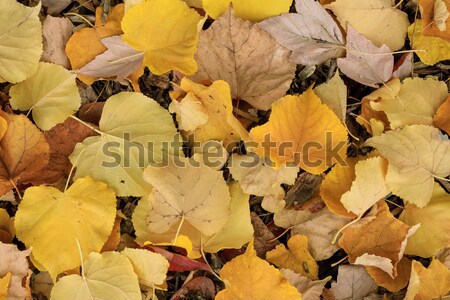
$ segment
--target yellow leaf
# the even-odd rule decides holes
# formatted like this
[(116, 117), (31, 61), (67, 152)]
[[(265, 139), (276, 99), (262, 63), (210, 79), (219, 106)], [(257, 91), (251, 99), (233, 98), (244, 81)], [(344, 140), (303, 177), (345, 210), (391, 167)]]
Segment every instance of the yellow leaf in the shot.
[(450, 134), (450, 95), (443, 104), (440, 106), (436, 112), (435, 116), (433, 118), (434, 124), (439, 128), (443, 130), (448, 134)]
[(93, 252), (87, 258), (83, 265), (83, 277), (78, 275), (73, 275), (65, 276), (56, 283), (51, 292), (51, 300), (65, 300), (69, 299), (74, 300), (100, 299), (117, 300), (134, 300), (141, 299), (141, 293), (138, 282), (137, 275), (134, 273), (132, 265), (126, 256), (116, 252), (106, 252), (102, 254)]
[(10, 98), (11, 108), (23, 111), (32, 110), (33, 119), (38, 126), (43, 130), (48, 130), (58, 124), (63, 122), (71, 115), (77, 111), (81, 104), (81, 100), (76, 83), (76, 76), (64, 68), (59, 65), (41, 62), (36, 73), (24, 81), (13, 86), (10, 90)]
[[(403, 257), (397, 265), (397, 275), (394, 279), (387, 273), (380, 269), (376, 267), (370, 266), (366, 266), (366, 270), (368, 273), (377, 284), (383, 287), (392, 292), (398, 292), (404, 288), (408, 284), (410, 276), (411, 270), (411, 261), (407, 257)], [(408, 244), (410, 241), (408, 238)]]
[(203, 0), (203, 7), (209, 16), (215, 19), (221, 16), (228, 8), (231, 2), (235, 11), (236, 17), (254, 22), (258, 22), (271, 17), (280, 15), (282, 13), (288, 13), (293, 0)]
[(334, 76), (330, 80), (325, 83), (320, 85), (314, 89), (314, 93), (321, 99), (322, 103), (326, 104), (336, 115), (343, 122), (345, 122), (346, 113), (347, 105), (347, 87), (344, 82), (339, 75), (339, 72), (336, 72)]
[(106, 242), (112, 230), (116, 213), (116, 200), (114, 191), (102, 182), (97, 182), (88, 177), (77, 179), (64, 193), (53, 187), (41, 186), (28, 188), (25, 192), (23, 199), (20, 203), (15, 218), (15, 226), (17, 237), (28, 247), (33, 247), (33, 256), (36, 261), (51, 274), (54, 281), (59, 273), (80, 266), (80, 256), (78, 245), (80, 246), (82, 255), (86, 256), (92, 252), (98, 252)]
[(11, 275), (11, 274), (9, 271), (4, 277), (0, 278), (0, 300), (7, 300), (8, 292), (8, 287), (10, 283)]
[[(126, 13), (122, 21), (122, 26), (124, 33), (122, 39), (135, 49), (144, 52), (144, 65), (148, 67), (152, 73), (159, 75), (175, 69), (186, 74), (194, 74), (197, 70), (197, 64), (194, 59), (194, 55), (196, 50), (198, 39), (198, 32), (197, 27), (202, 17), (193, 9), (189, 8), (186, 3), (180, 0), (150, 0), (131, 7)], [(176, 26), (177, 30), (172, 30)]]
[(410, 40), (413, 40), (412, 48), (415, 50), (426, 50), (422, 51), (416, 52), (422, 62), (428, 65), (433, 65), (440, 61), (446, 60), (450, 59), (450, 42), (442, 38), (438, 37), (430, 36), (426, 36), (422, 34), (422, 20), (417, 20), (412, 24), (408, 28), (408, 36)]
[(420, 256), (426, 258), (437, 254), (440, 249), (450, 246), (450, 232), (442, 229), (450, 227), (450, 216), (447, 214), (450, 209), (450, 197), (442, 187), (438, 184), (434, 182), (434, 187), (430, 202), (423, 208), (419, 208), (413, 204), (407, 204), (399, 218), (402, 221), (408, 225), (412, 226), (420, 223), (420, 227), (415, 234), (408, 239), (405, 254)]
[(12, 83), (19, 82), (29, 77), (36, 71), (40, 57), (43, 51), (42, 35), (41, 33), (42, 27), (38, 16), (41, 9), (41, 2), (36, 6), (31, 8), (23, 5), (13, 0), (0, 0), (0, 6), (2, 10), (0, 17), (0, 82), (8, 81)]
[(266, 156), (279, 165), (287, 163), (296, 163), (301, 168), (313, 174), (319, 174), (335, 163), (344, 163), (343, 160), (346, 156), (347, 143), (347, 131), (336, 115), (325, 105), (321, 103), (319, 98), (315, 94), (310, 88), (300, 96), (287, 95), (272, 104), (272, 111), (268, 123), (254, 128), (250, 132), (250, 140), (259, 144), (253, 150), (261, 156)]
[(291, 237), (288, 241), (288, 246), (289, 250), (282, 244), (277, 245), (275, 249), (266, 253), (266, 259), (280, 268), (292, 269), (294, 272), (307, 277), (312, 280), (318, 279), (318, 267), (316, 262), (308, 251), (308, 237), (298, 234)]
[(434, 182), (434, 176), (441, 177), (447, 177), (450, 173), (450, 141), (437, 128), (423, 125), (410, 125), (396, 131), (390, 131), (379, 136), (373, 137), (367, 140), (366, 145), (374, 147), (378, 150), (381, 155), (389, 161), (388, 169), (386, 177), (386, 182), (393, 193), (406, 201), (416, 205), (420, 208), (425, 207), (430, 200), (432, 194)]
[(324, 6), (331, 10), (337, 17), (343, 28), (347, 28), (347, 23), (350, 23), (355, 29), (373, 42), (377, 47), (381, 47), (383, 44), (388, 46), (393, 52), (403, 47), (407, 30), (409, 23), (407, 14), (398, 9), (394, 8), (390, 0), (335, 0), (337, 1)]
[(285, 300), (302, 300), (301, 295), (294, 286), (292, 286), (286, 278), (282, 275), (280, 271), (273, 267), (268, 262), (257, 257), (253, 246), (253, 242), (250, 242), (245, 253), (235, 258), (223, 266), (220, 272), (220, 277), (226, 282), (226, 288), (217, 294), (215, 300), (266, 300), (270, 299)]
[(412, 267), (410, 281), (407, 292), (404, 299), (407, 300), (419, 300), (442, 299), (450, 292), (450, 270), (446, 267), (438, 260), (434, 259), (426, 269), (420, 262), (414, 260), (412, 263)]

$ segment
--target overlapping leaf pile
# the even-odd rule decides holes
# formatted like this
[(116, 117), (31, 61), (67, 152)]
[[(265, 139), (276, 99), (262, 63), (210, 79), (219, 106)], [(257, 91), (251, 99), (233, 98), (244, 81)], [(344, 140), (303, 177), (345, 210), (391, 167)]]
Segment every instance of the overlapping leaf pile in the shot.
[(278, 299), (295, 300), (394, 299), (421, 300), (444, 299), (450, 293), (450, 139), (450, 101), (446, 60), (450, 59), (450, 4), (449, 0), (392, 1), (388, 0), (189, 0), (104, 1), (97, 8), (93, 3), (49, 0), (28, 7), (13, 0), (0, 0), (0, 104), (0, 299), (101, 299), (116, 300), (161, 299)]

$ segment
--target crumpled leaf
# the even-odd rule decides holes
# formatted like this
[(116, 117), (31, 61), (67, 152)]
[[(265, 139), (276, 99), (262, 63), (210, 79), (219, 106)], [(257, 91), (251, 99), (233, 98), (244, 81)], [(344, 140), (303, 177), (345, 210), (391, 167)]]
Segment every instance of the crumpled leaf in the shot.
[(450, 216), (447, 214), (450, 209), (450, 197), (446, 192), (438, 183), (434, 183), (433, 193), (430, 202), (423, 208), (419, 208), (413, 204), (407, 204), (399, 218), (402, 221), (406, 224), (411, 226), (416, 224), (420, 224), (420, 227), (414, 235), (409, 238), (405, 253), (410, 255), (414, 255), (424, 257), (430, 257), (436, 255), (438, 251), (445, 247), (450, 246), (450, 232), (447, 230), (443, 230), (443, 228), (447, 228), (450, 224)]
[(420, 262), (413, 260), (410, 281), (407, 292), (404, 299), (407, 300), (417, 300), (440, 299), (449, 293), (450, 289), (450, 270), (446, 267), (438, 260), (434, 259), (426, 269)]
[(72, 22), (66, 18), (53, 17), (49, 14), (45, 19), (42, 24), (42, 34), (44, 38), (43, 51), (41, 59), (43, 61), (52, 63), (60, 65), (66, 68), (70, 68), (70, 63), (65, 52), (65, 47), (69, 39), (72, 34), (73, 26)]
[(339, 118), (343, 123), (345, 122), (347, 105), (347, 87), (344, 82), (339, 75), (338, 70), (333, 77), (329, 81), (314, 88), (314, 93), (321, 99), (322, 103), (326, 104)]
[(433, 118), (434, 124), (439, 128), (444, 131), (448, 134), (450, 134), (450, 94), (447, 98), (441, 105), (436, 112), (436, 113)]
[(104, 183), (92, 180), (89, 176), (77, 180), (63, 193), (53, 187), (42, 186), (36, 187), (31, 187), (26, 190), (15, 217), (16, 236), (29, 248), (33, 248), (32, 256), (44, 269), (50, 273), (54, 281), (59, 273), (80, 266), (80, 253), (78, 247), (80, 245), (82, 255), (86, 256), (92, 252), (98, 252), (107, 240), (112, 230), (116, 213), (116, 200), (114, 191)]
[(27, 7), (15, 1), (9, 0), (0, 0), (0, 6), (2, 9), (2, 13), (0, 17), (0, 82), (6, 82), (17, 83), (31, 76), (37, 69), (40, 57), (43, 51), (41, 28), (41, 24), (38, 17), (41, 7), (41, 3), (33, 7)]
[(308, 251), (308, 237), (300, 234), (292, 236), (288, 241), (288, 250), (283, 244), (277, 245), (275, 249), (266, 253), (266, 260), (280, 268), (290, 269), (296, 273), (307, 277), (312, 280), (318, 280), (318, 267), (316, 262)]
[(48, 130), (60, 123), (64, 122), (67, 118), (78, 110), (81, 104), (81, 100), (76, 83), (76, 76), (61, 66), (54, 64), (40, 62), (36, 73), (24, 81), (13, 86), (10, 90), (10, 102), (13, 109), (17, 109), (23, 111), (32, 110), (33, 121), (43, 130)]
[(360, 300), (374, 290), (377, 286), (371, 277), (367, 273), (364, 267), (355, 265), (340, 265), (338, 271), (337, 282), (332, 284), (332, 291), (334, 295), (336, 300)]
[(271, 299), (284, 300), (302, 300), (301, 295), (294, 286), (292, 286), (289, 282), (281, 273), (281, 272), (272, 266), (266, 261), (256, 256), (256, 252), (253, 248), (253, 242), (250, 242), (245, 253), (235, 258), (224, 265), (220, 272), (220, 276), (226, 283), (226, 288), (216, 295), (216, 300), (246, 300), (250, 299), (255, 300)]
[(408, 28), (408, 34), (409, 40), (413, 41), (411, 48), (415, 50), (427, 50), (425, 51), (420, 51), (416, 52), (416, 53), (422, 62), (428, 65), (433, 65), (440, 61), (446, 60), (450, 59), (450, 42), (443, 39), (443, 38), (432, 36), (427, 36), (423, 35), (423, 27), (422, 20), (418, 19), (412, 24)]
[(370, 40), (378, 47), (385, 45), (392, 51), (396, 51), (403, 47), (405, 40), (406, 33), (409, 23), (407, 14), (398, 9), (393, 7), (391, 0), (337, 0), (325, 6), (325, 8), (330, 9), (337, 17), (343, 28), (349, 28), (349, 24), (360, 33)]
[(409, 226), (398, 220), (389, 212), (389, 208), (384, 201), (380, 201), (371, 211), (368, 216), (343, 230), (343, 235), (339, 240), (339, 244), (345, 251), (349, 257), (348, 259), (350, 263), (361, 264), (367, 266), (375, 266), (388, 273), (393, 279), (397, 274), (396, 266), (403, 256), (404, 251), (406, 246), (407, 238), (416, 232), (418, 226)]
[(94, 60), (91, 61), (75, 72), (78, 74), (94, 77), (101, 78), (116, 77), (116, 80), (121, 81), (128, 77), (142, 66), (144, 54), (142, 52), (135, 50), (122, 40), (120, 35), (107, 37), (101, 39), (100, 41), (107, 49), (106, 51), (96, 56)]
[[(350, 25), (347, 26), (347, 54), (345, 58), (338, 58), (337, 61), (339, 69), (347, 76), (356, 81), (362, 84), (373, 87), (378, 87), (378, 83), (385, 83), (391, 78), (394, 64), (394, 58), (392, 54), (390, 54), (391, 50), (385, 45), (381, 45), (380, 47), (375, 46), (372, 42)], [(366, 18), (363, 22), (368, 22)]]
[[(371, 277), (375, 282), (377, 284), (383, 287), (392, 292), (398, 292), (404, 288), (408, 284), (410, 276), (411, 270), (411, 262), (405, 255), (397, 265), (397, 275), (394, 279), (387, 273), (380, 269), (376, 267), (370, 266), (366, 266), (366, 270)], [(408, 244), (410, 241), (411, 236), (408, 240)]]
[(29, 183), (35, 173), (44, 168), (48, 164), (50, 148), (43, 134), (25, 115), (13, 115), (0, 111), (0, 120), (7, 120), (7, 129), (3, 128), (1, 130), (4, 134), (0, 141), (1, 158), (0, 162), (0, 196), (10, 191), (17, 182)]
[(344, 45), (344, 39), (339, 27), (321, 4), (313, 0), (298, 0), (296, 3), (296, 14), (292, 13), (270, 18), (260, 23), (260, 26), (267, 31), (283, 46), (293, 51), (289, 60), (297, 64), (308, 65), (322, 64), (329, 59), (343, 56), (345, 50)]
[(420, 125), (410, 125), (396, 131), (390, 131), (379, 136), (372, 137), (366, 141), (366, 145), (374, 147), (379, 151), (379, 153), (389, 161), (388, 169), (386, 177), (386, 182), (393, 193), (408, 202), (416, 205), (420, 208), (426, 207), (431, 198), (434, 182), (434, 176), (441, 177), (447, 177), (450, 173), (450, 142), (447, 136), (443, 135), (438, 129), (430, 126)]
[[(23, 251), (19, 251), (16, 245), (10, 244), (5, 244), (0, 241), (0, 255), (1, 259), (0, 268), (0, 278), (4, 277), (5, 275), (10, 274), (10, 278), (8, 282), (6, 299), (20, 299), (31, 300), (32, 298), (29, 283), (31, 271), (29, 268), (27, 257), (31, 254), (31, 249)], [(0, 288), (0, 298), (2, 291)]]
[(280, 270), (284, 277), (288, 279), (291, 285), (295, 286), (302, 295), (302, 300), (320, 300), (320, 297), (326, 284), (331, 278), (331, 275), (322, 280), (318, 280), (314, 281), (306, 277), (296, 273), (289, 269), (280, 269)]
[(419, 4), (422, 18), (422, 32), (424, 36), (430, 36), (439, 37), (444, 39), (450, 42), (450, 25), (449, 10), (450, 4), (448, 1), (436, 0), (419, 0)]
[[(194, 74), (197, 70), (197, 64), (194, 59), (194, 55), (198, 39), (198, 32), (197, 27), (202, 17), (193, 9), (189, 8), (186, 3), (180, 0), (150, 0), (138, 4), (130, 8), (126, 13), (122, 21), (122, 26), (124, 33), (122, 39), (133, 48), (144, 53), (143, 65), (148, 67), (152, 73), (160, 75), (174, 69), (186, 74)], [(179, 29), (174, 31), (174, 26)]]
[(76, 300), (97, 299), (120, 300), (132, 300), (141, 299), (141, 293), (138, 282), (137, 275), (134, 273), (132, 264), (127, 257), (117, 252), (106, 252), (102, 254), (91, 252), (82, 266), (84, 266), (82, 276), (76, 275), (72, 275), (66, 276), (59, 280), (54, 286), (51, 293), (51, 300), (64, 300), (71, 299)]
[(271, 0), (203, 0), (203, 8), (212, 18), (216, 19), (225, 13), (231, 2), (235, 13), (236, 17), (254, 22), (258, 22), (271, 17), (279, 15), (282, 13), (287, 13), (293, 1), (291, 0), (279, 0), (275, 1)]
[(400, 128), (406, 125), (420, 124), (427, 125), (433, 125), (433, 117), (436, 113), (439, 107), (448, 97), (447, 86), (445, 82), (430, 78), (423, 79), (418, 77), (414, 78), (406, 78), (400, 85), (400, 80), (395, 78), (375, 92), (365, 97), (370, 100), (371, 107), (377, 111), (383, 111), (386, 115), (390, 123), (390, 128), (395, 129)]
[(257, 109), (269, 110), (272, 102), (284, 95), (289, 88), (291, 82), (295, 75), (296, 65), (289, 62), (290, 51), (277, 43), (274, 38), (257, 24), (253, 24), (235, 17), (230, 7), (225, 14), (214, 22), (207, 30), (200, 33), (197, 52), (195, 58), (199, 66), (199, 71), (191, 78), (198, 82), (204, 80), (215, 81), (221, 79), (230, 84), (232, 98), (244, 100)]
[[(336, 115), (325, 105), (321, 103), (310, 87), (307, 91), (298, 96), (288, 95), (275, 102), (272, 106), (272, 111), (269, 120), (266, 124), (253, 128), (248, 139), (259, 144), (252, 150), (264, 157), (268, 157), (279, 166), (288, 163), (296, 163), (301, 168), (313, 174), (319, 174), (336, 162), (341, 163), (346, 156), (347, 131)], [(268, 139), (272, 145), (269, 149), (262, 144)]]
[(176, 130), (171, 115), (155, 101), (139, 93), (122, 92), (109, 98), (104, 106), (99, 126), (102, 135), (86, 138), (82, 143), (78, 143), (70, 157), (71, 162), (77, 167), (75, 178), (79, 178), (88, 175), (96, 180), (106, 182), (110, 187), (115, 189), (118, 196), (142, 196), (150, 186), (143, 179), (143, 170), (151, 162), (159, 162), (164, 155), (169, 155), (171, 148), (167, 149), (167, 145), (172, 146), (175, 140)]

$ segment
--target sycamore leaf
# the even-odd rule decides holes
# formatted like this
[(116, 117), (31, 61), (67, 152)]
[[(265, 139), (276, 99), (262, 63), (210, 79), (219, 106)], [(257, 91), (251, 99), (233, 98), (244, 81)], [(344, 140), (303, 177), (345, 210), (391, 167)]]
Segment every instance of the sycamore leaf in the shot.
[(51, 15), (47, 15), (42, 25), (42, 34), (44, 38), (44, 47), (42, 56), (41, 61), (49, 62), (60, 65), (66, 68), (70, 68), (70, 63), (67, 57), (65, 51), (65, 47), (69, 39), (72, 34), (73, 26), (72, 22), (68, 18), (64, 18), (52, 17)]
[(393, 7), (391, 0), (337, 0), (332, 3), (325, 6), (326, 8), (331, 10), (337, 17), (343, 28), (349, 28), (349, 24), (360, 33), (372, 41), (376, 46), (380, 47), (385, 44), (390, 50), (395, 51), (403, 47), (405, 40), (406, 33), (409, 23), (407, 14)]
[(8, 122), (7, 130), (2, 129), (1, 131), (5, 132), (0, 142), (0, 196), (10, 191), (17, 182), (29, 183), (32, 178), (34, 173), (39, 171), (47, 165), (49, 158), (49, 146), (40, 130), (24, 115), (14, 115), (5, 113), (0, 110), (0, 117)]
[(339, 118), (344, 124), (345, 121), (347, 105), (347, 87), (344, 82), (339, 75), (338, 70), (331, 79), (325, 83), (320, 85), (314, 89), (314, 93), (321, 99), (322, 103), (326, 104)]
[[(301, 168), (313, 174), (319, 174), (336, 162), (343, 163), (346, 153), (347, 131), (336, 115), (325, 105), (321, 103), (319, 98), (315, 95), (311, 87), (300, 96), (288, 95), (275, 102), (272, 106), (272, 111), (268, 123), (251, 129), (249, 139), (259, 144), (253, 150), (263, 157), (268, 157), (278, 165), (289, 163), (296, 163)], [(266, 139), (272, 144), (270, 148), (264, 147)]]
[(441, 188), (438, 183), (434, 183), (434, 187), (430, 202), (423, 208), (419, 208), (413, 204), (407, 204), (399, 218), (402, 221), (406, 224), (412, 226), (416, 224), (420, 224), (420, 227), (414, 235), (409, 238), (405, 253), (411, 255), (421, 256), (426, 258), (437, 254), (438, 251), (445, 247), (450, 246), (450, 232), (442, 229), (450, 227), (450, 216), (447, 214), (450, 209), (450, 197), (443, 188)]
[(446, 40), (450, 43), (450, 20), (449, 16), (450, 4), (448, 1), (436, 0), (419, 0), (419, 4), (422, 18), (422, 32), (424, 36), (428, 36), (439, 37)]
[(80, 266), (80, 258), (78, 244), (81, 249), (81, 254), (85, 256), (92, 252), (98, 252), (106, 242), (112, 230), (116, 213), (116, 200), (114, 191), (105, 184), (86, 177), (77, 180), (63, 193), (53, 187), (40, 186), (28, 188), (25, 192), (23, 199), (20, 203), (15, 218), (15, 226), (17, 237), (28, 247), (33, 247), (33, 258), (50, 273), (54, 281), (59, 273)]
[(379, 151), (379, 153), (389, 161), (388, 169), (386, 177), (386, 182), (393, 193), (408, 202), (417, 205), (420, 209), (427, 205), (430, 200), (433, 188), (434, 181), (434, 177), (447, 177), (450, 173), (450, 142), (447, 136), (443, 135), (438, 129), (430, 126), (420, 125), (410, 125), (396, 131), (390, 131), (379, 136), (373, 137), (367, 140), (366, 145), (374, 147)]
[(338, 270), (337, 283), (332, 283), (331, 288), (336, 300), (358, 300), (362, 299), (377, 287), (377, 286), (362, 266), (350, 265), (341, 265)]
[(396, 266), (403, 256), (407, 239), (410, 236), (416, 231), (418, 226), (408, 226), (394, 217), (390, 212), (385, 202), (380, 201), (371, 211), (366, 217), (351, 226), (344, 229), (342, 237), (339, 240), (339, 244), (345, 251), (348, 254), (350, 263), (360, 264), (368, 266), (375, 266), (388, 273), (393, 279), (397, 274)]
[(142, 196), (149, 187), (142, 177), (144, 168), (151, 162), (158, 162), (171, 151), (176, 134), (176, 130), (171, 115), (155, 101), (139, 93), (122, 92), (109, 98), (104, 106), (99, 126), (102, 135), (86, 138), (82, 143), (78, 143), (70, 157), (71, 162), (77, 167), (75, 178), (79, 178), (88, 175), (94, 179), (105, 182), (112, 188), (114, 188), (118, 196)]
[(103, 38), (99, 41), (108, 49), (104, 52), (96, 56), (94, 60), (91, 61), (75, 72), (75, 73), (93, 77), (102, 78), (114, 77), (115, 76), (118, 81), (121, 81), (129, 76), (141, 66), (143, 61), (143, 53), (132, 48), (122, 40), (120, 35)]
[(318, 267), (316, 262), (308, 251), (308, 237), (298, 234), (291, 237), (287, 242), (289, 250), (283, 244), (277, 245), (275, 249), (266, 253), (266, 260), (280, 268), (285, 268), (293, 270), (294, 272), (307, 277), (312, 280), (316, 280), (318, 277)]
[(410, 281), (407, 292), (404, 299), (407, 300), (418, 300), (439, 299), (443, 299), (450, 291), (450, 270), (446, 267), (438, 260), (434, 259), (426, 269), (420, 262), (413, 260)]
[[(7, 295), (6, 299), (32, 299), (29, 284), (29, 276), (31, 273), (27, 258), (31, 254), (31, 249), (23, 251), (19, 251), (16, 245), (10, 244), (4, 244), (0, 241), (0, 255), (1, 259), (0, 268), (0, 278), (8, 274), (11, 275), (7, 285)], [(0, 287), (0, 298), (2, 291)]]
[(83, 265), (82, 276), (76, 275), (65, 276), (55, 284), (51, 292), (51, 300), (84, 300), (88, 299), (109, 300), (132, 300), (141, 299), (141, 292), (139, 287), (137, 275), (133, 272), (133, 267), (127, 257), (117, 252), (106, 252), (102, 254), (94, 253), (90, 253)]
[(394, 64), (394, 58), (389, 48), (385, 45), (378, 47), (360, 33), (350, 25), (347, 26), (347, 53), (346, 58), (338, 58), (337, 60), (339, 69), (346, 75), (359, 83), (373, 87), (378, 87), (378, 83), (385, 83), (391, 78)]
[(24, 81), (13, 86), (10, 90), (10, 102), (13, 109), (17, 109), (23, 111), (32, 110), (33, 119), (37, 125), (43, 130), (48, 130), (60, 123), (64, 122), (67, 118), (78, 110), (81, 104), (81, 100), (76, 83), (76, 76), (60, 65), (40, 62), (36, 73)]
[(387, 170), (387, 160), (381, 157), (374, 157), (359, 161), (355, 166), (355, 173), (356, 177), (352, 184), (350, 190), (343, 194), (340, 201), (348, 211), (360, 216), (364, 214), (368, 209), (381, 199), (382, 199), (390, 193), (390, 190), (387, 185), (385, 177)]
[(414, 41), (410, 48), (417, 50), (423, 50), (416, 53), (422, 62), (428, 65), (433, 65), (440, 61), (446, 60), (450, 59), (450, 42), (442, 38), (433, 36), (424, 36), (422, 26), (423, 28), (422, 20), (417, 20), (412, 24), (408, 28), (408, 35), (409, 39)]
[(390, 123), (390, 128), (395, 129), (400, 128), (406, 125), (420, 124), (427, 125), (433, 125), (433, 117), (441, 104), (445, 101), (448, 95), (446, 82), (436, 80), (432, 78), (423, 79), (421, 78), (406, 78), (400, 86), (400, 80), (396, 79), (392, 79), (389, 83), (382, 87), (377, 91), (365, 97), (371, 100), (376, 100), (370, 102), (371, 107), (377, 111), (383, 111), (386, 115)]
[(156, 286), (164, 284), (166, 279), (166, 274), (168, 270), (169, 266), (169, 261), (163, 256), (161, 254), (152, 252), (142, 249), (125, 248), (122, 253), (128, 258), (133, 266), (134, 270), (138, 277), (139, 283), (148, 287), (153, 288)]
[(282, 13), (287, 13), (292, 3), (292, 0), (279, 0), (275, 1), (271, 0), (203, 0), (203, 8), (212, 18), (216, 19), (225, 13), (231, 2), (235, 11), (235, 15), (239, 18), (254, 22), (258, 22), (271, 17), (279, 15)]
[[(197, 70), (197, 64), (194, 58), (198, 36), (197, 26), (201, 20), (201, 16), (193, 9), (189, 8), (186, 3), (180, 0), (150, 0), (138, 4), (130, 8), (126, 13), (122, 21), (122, 26), (124, 33), (123, 40), (136, 50), (144, 52), (143, 64), (148, 67), (152, 73), (159, 75), (174, 69), (186, 74), (194, 74)], [(178, 30), (173, 31), (174, 26), (177, 26)]]
[(280, 271), (283, 275), (283, 276), (289, 280), (290, 284), (296, 287), (298, 291), (302, 294), (302, 300), (321, 300), (321, 295), (326, 284), (331, 278), (331, 275), (322, 280), (316, 280), (314, 281), (306, 277), (296, 273), (289, 269), (280, 269)]
[(205, 31), (200, 32), (198, 48), (195, 58), (199, 65), (199, 70), (192, 78), (198, 82), (204, 80), (215, 81), (221, 79), (230, 84), (232, 98), (245, 100), (257, 109), (269, 110), (272, 102), (285, 94), (295, 76), (296, 65), (289, 62), (290, 51), (277, 43), (274, 38), (257, 24), (253, 24), (235, 17), (231, 8)]
[(257, 257), (256, 253), (253, 247), (253, 242), (250, 242), (245, 253), (235, 258), (224, 265), (220, 272), (220, 276), (226, 283), (226, 288), (216, 295), (216, 300), (245, 300), (249, 299), (256, 300), (272, 299), (283, 300), (302, 300), (301, 295), (294, 286), (292, 286), (289, 282), (281, 273), (281, 272), (272, 266), (266, 261)]
[(41, 56), (43, 49), (41, 29), (41, 24), (38, 16), (41, 9), (40, 1), (37, 6), (31, 8), (23, 5), (13, 0), (0, 0), (0, 6), (2, 10), (0, 17), (0, 82), (7, 81), (13, 83), (19, 82), (31, 76), (37, 69), (39, 60)]
[(444, 131), (448, 134), (450, 134), (450, 94), (447, 98), (441, 105), (436, 112), (436, 113), (433, 118), (434, 124), (439, 128)]
[(284, 14), (278, 17), (270, 18), (260, 23), (260, 26), (267, 31), (283, 46), (293, 51), (290, 57), (290, 61), (298, 64), (309, 65), (321, 64), (331, 58), (340, 57), (344, 55), (344, 39), (339, 27), (319, 2), (312, 0), (300, 0), (296, 2), (296, 9), (297, 13)]
[(144, 172), (144, 179), (150, 183), (153, 188), (152, 193), (155, 195), (150, 198), (151, 211), (147, 219), (147, 225), (149, 229), (155, 233), (163, 233), (169, 230), (171, 226), (179, 221), (183, 221), (187, 222), (206, 235), (211, 235), (217, 233), (225, 224), (229, 216), (230, 195), (226, 184), (223, 178), (222, 172), (214, 170), (205, 166), (194, 167), (183, 160), (186, 165), (183, 169), (179, 167), (174, 163), (170, 162), (165, 166), (148, 166)]
[[(366, 266), (366, 270), (371, 277), (375, 282), (377, 284), (383, 287), (392, 292), (398, 292), (404, 288), (408, 284), (410, 276), (411, 270), (411, 262), (405, 255), (397, 265), (397, 275), (394, 279), (387, 273), (377, 267), (370, 266)], [(410, 242), (411, 236), (408, 240), (408, 244)]]

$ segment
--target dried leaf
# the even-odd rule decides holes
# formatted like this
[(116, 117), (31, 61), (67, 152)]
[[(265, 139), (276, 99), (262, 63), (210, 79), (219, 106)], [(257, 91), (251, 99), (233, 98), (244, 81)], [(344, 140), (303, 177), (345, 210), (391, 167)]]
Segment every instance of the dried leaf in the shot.
[[(45, 19), (42, 24), (42, 34), (44, 38), (43, 51), (41, 59), (43, 61), (52, 63), (60, 65), (66, 68), (70, 68), (70, 63), (66, 55), (65, 50), (66, 45), (69, 39), (72, 34), (73, 27), (72, 23), (69, 19), (65, 18), (59, 18), (48, 15)], [(45, 5), (43, 0), (44, 7)]]
[[(11, 276), (7, 286), (7, 297), (4, 299), (21, 299), (30, 300), (32, 299), (29, 284), (29, 276), (31, 272), (29, 268), (27, 257), (31, 254), (31, 249), (23, 251), (19, 251), (16, 245), (10, 244), (4, 244), (0, 241), (0, 255), (1, 259), (0, 268), (0, 278), (3, 277), (9, 273)], [(0, 294), (1, 296), (1, 289)]]
[(447, 98), (441, 105), (436, 112), (436, 113), (433, 118), (434, 124), (439, 128), (443, 130), (448, 134), (450, 134), (450, 96), (447, 97)]
[(339, 75), (339, 72), (336, 72), (334, 76), (330, 80), (325, 83), (314, 88), (314, 93), (321, 99), (322, 103), (326, 104), (340, 119), (344, 124), (345, 122), (347, 106), (347, 87), (344, 82)]
[(306, 277), (296, 273), (289, 269), (280, 269), (280, 270), (284, 277), (288, 279), (291, 285), (295, 286), (302, 295), (302, 300), (321, 300), (321, 295), (326, 284), (331, 278), (331, 275), (322, 280), (318, 280), (314, 281)]
[(450, 2), (446, 1), (438, 0), (419, 0), (419, 4), (422, 18), (422, 32), (424, 36), (430, 36), (439, 37), (446, 40), (450, 43), (450, 25), (449, 12)]
[[(368, 273), (377, 284), (383, 287), (392, 292), (398, 292), (404, 288), (408, 284), (410, 276), (411, 270), (411, 261), (407, 257), (403, 257), (397, 265), (397, 275), (394, 279), (387, 273), (380, 269), (376, 267), (366, 266), (366, 270)], [(410, 241), (408, 239), (408, 244)]]
[(367, 273), (363, 266), (347, 265), (343, 265), (339, 267), (338, 272), (337, 282), (332, 284), (332, 291), (334, 295), (336, 300), (360, 300), (374, 290), (377, 286)]

